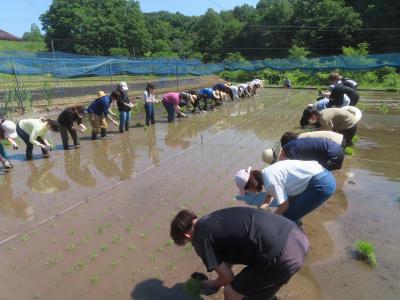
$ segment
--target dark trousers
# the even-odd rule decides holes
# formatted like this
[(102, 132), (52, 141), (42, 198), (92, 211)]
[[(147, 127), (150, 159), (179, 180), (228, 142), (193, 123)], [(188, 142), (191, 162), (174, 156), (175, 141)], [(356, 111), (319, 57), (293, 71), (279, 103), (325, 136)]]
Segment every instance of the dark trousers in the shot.
[(163, 101), (164, 102), (162, 102), (168, 114), (168, 122), (172, 122), (174, 121), (175, 109), (173, 104), (169, 103), (167, 103)]
[(60, 133), (64, 149), (68, 149), (69, 147), (69, 140), (68, 131), (71, 136), (74, 144), (74, 146), (80, 145), (79, 140), (77, 132), (72, 126), (67, 127), (60, 125)]
[[(33, 156), (33, 145), (30, 141), (30, 136), (23, 130), (19, 127), (19, 123), (16, 130), (19, 137), (23, 140), (27, 147), (26, 150), (26, 159), (28, 160), (32, 160)], [(36, 140), (40, 143), (44, 145), (45, 143), (43, 138), (42, 137), (38, 137)], [(48, 153), (49, 152), (45, 149), (41, 148), (42, 153), (43, 155), (47, 155)]]
[(151, 124), (155, 124), (154, 113), (154, 104), (151, 102), (146, 102), (144, 106), (146, 114), (146, 125), (149, 126), (151, 121)]
[(339, 133), (343, 134), (344, 138), (346, 142), (346, 146), (352, 146), (353, 144), (352, 140), (355, 135), (356, 135), (357, 131), (357, 124), (352, 127), (343, 131), (339, 131)]

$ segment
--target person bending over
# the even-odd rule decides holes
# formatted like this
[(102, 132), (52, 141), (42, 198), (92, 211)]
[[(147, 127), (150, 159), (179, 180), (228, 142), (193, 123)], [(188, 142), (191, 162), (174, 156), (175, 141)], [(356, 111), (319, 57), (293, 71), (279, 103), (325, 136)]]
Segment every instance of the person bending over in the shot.
[(3, 140), (8, 142), (12, 145), (14, 150), (20, 149), (19, 148), (18, 144), (14, 141), (18, 136), (16, 130), (16, 124), (10, 120), (0, 119), (0, 161), (5, 169), (10, 169), (14, 167), (8, 159), (7, 154), (2, 143)]
[(298, 160), (311, 161), (315, 160), (325, 168), (330, 171), (338, 169), (341, 169), (345, 155), (343, 148), (338, 144), (327, 139), (319, 138), (303, 138), (301, 139), (295, 139), (284, 145), (283, 144), (279, 154), (274, 153), (274, 149), (267, 149), (263, 151), (262, 156), (263, 161), (269, 164), (273, 164), (277, 160), (291, 159)]
[(262, 170), (243, 169), (237, 172), (234, 179), (237, 187), (239, 188), (239, 194), (252, 193), (260, 193), (265, 187), (266, 195), (264, 202), (259, 206), (262, 208), (267, 208), (274, 198), (279, 207), (275, 212), (295, 222), (300, 225), (303, 217), (318, 207), (328, 199), (336, 191), (336, 182), (331, 172), (325, 169), (316, 161), (282, 160), (271, 165)]
[(75, 128), (75, 123), (77, 124), (81, 132), (85, 132), (86, 128), (82, 121), (84, 112), (84, 108), (81, 106), (72, 106), (74, 107), (69, 107), (62, 111), (57, 120), (60, 125), (60, 133), (63, 145), (64, 150), (69, 150), (69, 139), (68, 132), (71, 136), (74, 144), (74, 148), (78, 148), (80, 145), (79, 138), (77, 132)]
[[(267, 212), (245, 207), (234, 207), (219, 210), (200, 218), (193, 212), (186, 210), (180, 211), (171, 222), (170, 236), (178, 246), (183, 246), (190, 241), (197, 254), (202, 260), (208, 272), (216, 271), (218, 277), (213, 280), (206, 280), (202, 282), (204, 288), (219, 288), (223, 286), (224, 300), (241, 300), (245, 297), (257, 297), (257, 299), (269, 299), (303, 266), (305, 257), (309, 249), (309, 243), (307, 238), (301, 230), (291, 221), (278, 215)], [(241, 272), (234, 274), (232, 270), (233, 265), (245, 265)]]

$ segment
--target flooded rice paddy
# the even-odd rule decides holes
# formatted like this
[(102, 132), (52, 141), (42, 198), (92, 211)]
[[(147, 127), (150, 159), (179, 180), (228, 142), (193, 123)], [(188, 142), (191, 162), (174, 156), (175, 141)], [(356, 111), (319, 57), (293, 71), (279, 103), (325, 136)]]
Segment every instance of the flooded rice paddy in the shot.
[[(15, 168), (10, 172), (0, 171), (0, 300), (29, 299), (191, 299), (183, 290), (183, 284), (193, 271), (205, 272), (201, 262), (189, 245), (178, 249), (169, 239), (169, 222), (179, 209), (189, 208), (202, 215), (217, 209), (241, 204), (233, 199), (236, 192), (232, 177), (237, 170), (251, 165), (255, 168), (262, 168), (261, 151), (273, 144), (284, 131), (296, 130), (303, 107), (316, 98), (313, 91), (264, 89), (260, 97), (223, 105), (217, 111), (194, 115), (171, 124), (165, 123), (165, 111), (160, 108), (156, 113), (157, 124), (147, 130), (142, 127), (132, 127), (128, 134), (117, 134), (116, 129), (104, 140), (91, 141), (83, 136), (79, 150), (62, 151), (60, 146), (44, 161), (38, 153), (35, 160), (26, 163), (22, 149), (16, 152), (7, 149)], [(353, 155), (346, 158), (343, 169), (335, 173), (339, 189), (324, 205), (304, 219), (304, 229), (311, 242), (311, 249), (304, 268), (278, 293), (279, 299), (400, 299), (400, 213), (400, 113), (375, 111), (365, 112), (359, 128), (360, 140)], [(366, 238), (375, 245), (378, 264), (375, 270), (354, 259), (354, 241)], [(400, 100), (399, 93), (363, 95), (366, 99), (379, 97)], [(50, 139), (57, 145), (62, 144), (58, 135), (49, 135)], [(144, 116), (134, 116), (133, 124), (144, 121)], [(204, 299), (223, 299), (220, 293)]]

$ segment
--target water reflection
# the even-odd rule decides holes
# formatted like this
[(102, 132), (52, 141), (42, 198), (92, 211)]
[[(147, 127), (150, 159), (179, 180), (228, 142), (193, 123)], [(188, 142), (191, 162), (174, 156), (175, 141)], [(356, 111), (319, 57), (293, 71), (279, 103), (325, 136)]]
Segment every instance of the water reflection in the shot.
[(114, 155), (112, 151), (110, 151), (110, 140), (105, 139), (99, 140), (93, 143), (93, 161), (95, 168), (105, 176), (105, 177), (110, 178), (116, 177), (121, 175), (121, 172), (117, 164), (118, 161), (114, 159)]
[(96, 184), (96, 179), (92, 175), (88, 166), (88, 162), (85, 162), (82, 166), (81, 155), (81, 150), (64, 151), (64, 157), (65, 171), (69, 179), (73, 181), (79, 185), (82, 185), (88, 187), (94, 187)]
[(14, 181), (13, 178), (14, 174), (10, 173), (4, 175), (0, 175), (0, 189), (1, 193), (0, 202), (0, 211), (2, 216), (9, 219), (21, 219), (24, 221), (29, 221), (33, 219), (34, 212), (33, 207), (24, 201), (24, 197), (14, 197), (12, 187)]
[(121, 165), (120, 180), (124, 180), (127, 179), (132, 176), (134, 170), (134, 166), (135, 154), (133, 147), (133, 143), (131, 140), (131, 135), (126, 135), (121, 138), (122, 147), (121, 145)]
[(157, 147), (156, 130), (155, 130), (154, 126), (149, 127), (146, 137), (147, 138), (148, 154), (148, 155), (154, 165), (159, 164), (160, 162), (160, 149), (158, 148)]
[(32, 191), (40, 193), (47, 194), (64, 191), (68, 190), (69, 186), (68, 181), (60, 179), (53, 174), (53, 172), (55, 169), (55, 162), (48, 159), (39, 162), (37, 167), (36, 162), (28, 162), (28, 164), (31, 169), (31, 174), (27, 181), (27, 185)]

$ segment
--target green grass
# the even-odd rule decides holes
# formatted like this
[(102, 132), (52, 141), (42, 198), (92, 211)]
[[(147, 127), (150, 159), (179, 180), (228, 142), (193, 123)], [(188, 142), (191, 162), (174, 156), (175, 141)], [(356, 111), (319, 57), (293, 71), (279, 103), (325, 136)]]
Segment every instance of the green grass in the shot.
[(355, 242), (356, 253), (359, 259), (363, 260), (364, 261), (369, 264), (370, 267), (376, 267), (377, 264), (375, 250), (374, 246), (368, 241), (366, 240), (359, 240)]
[(44, 42), (26, 42), (20, 41), (22, 42), (10, 41), (0, 41), (0, 51), (9, 50), (16, 51), (20, 51), (39, 52), (48, 51)]

